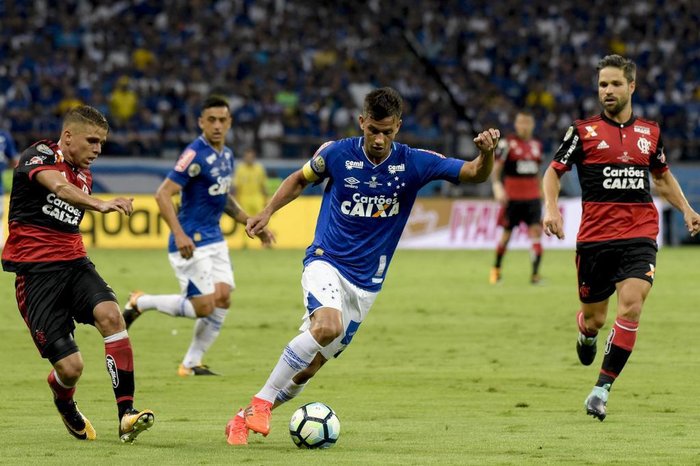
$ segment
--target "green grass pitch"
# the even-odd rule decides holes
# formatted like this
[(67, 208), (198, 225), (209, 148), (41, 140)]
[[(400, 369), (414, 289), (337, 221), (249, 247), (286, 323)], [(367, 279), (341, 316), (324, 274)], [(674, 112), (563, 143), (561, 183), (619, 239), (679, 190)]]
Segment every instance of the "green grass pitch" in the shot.
[[(95, 442), (79, 442), (68, 435), (54, 409), (45, 379), (50, 365), (39, 358), (16, 308), (12, 274), (1, 274), (0, 353), (3, 359), (0, 381), (0, 463), (64, 464), (69, 461), (87, 464), (402, 464), (696, 464), (700, 459), (700, 346), (698, 342), (700, 290), (700, 248), (663, 249), (659, 254), (656, 283), (645, 306), (636, 349), (611, 394), (607, 418), (603, 424), (585, 415), (582, 402), (596, 379), (604, 341), (599, 341), (599, 357), (591, 368), (578, 365), (574, 348), (576, 332), (574, 316), (577, 306), (573, 251), (545, 251), (542, 286), (529, 285), (527, 252), (509, 252), (504, 263), (504, 282), (494, 287), (486, 283), (493, 255), (492, 251), (397, 251), (384, 290), (348, 350), (336, 361), (329, 362), (300, 397), (274, 411), (270, 437), (251, 436), (249, 446), (235, 449), (225, 443), (224, 426), (229, 418), (264, 382), (285, 344), (296, 334), (302, 312), (300, 284), (302, 251), (232, 251), (238, 287), (222, 333), (205, 361), (223, 377), (179, 379), (175, 371), (190, 341), (193, 321), (151, 313), (144, 315), (130, 330), (135, 356), (137, 384), (136, 406), (155, 410), (156, 425), (133, 445), (119, 444), (113, 394), (104, 366), (102, 340), (93, 328), (80, 325), (75, 335), (87, 365), (75, 396), (83, 412), (91, 419), (99, 437)], [(154, 293), (178, 292), (164, 251), (92, 251), (90, 256), (123, 303), (130, 289), (139, 288)], [(298, 451), (289, 438), (286, 426), (294, 409), (309, 401), (324, 401), (336, 410), (342, 423), (339, 444), (327, 451)], [(604, 340), (614, 315), (614, 306), (600, 340)]]

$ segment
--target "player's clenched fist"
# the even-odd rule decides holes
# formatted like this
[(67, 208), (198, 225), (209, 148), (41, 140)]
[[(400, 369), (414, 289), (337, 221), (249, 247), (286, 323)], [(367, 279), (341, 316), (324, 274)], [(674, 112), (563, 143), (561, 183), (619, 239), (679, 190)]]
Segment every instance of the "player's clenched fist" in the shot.
[(478, 134), (473, 140), (479, 150), (486, 153), (492, 153), (495, 149), (497, 145), (500, 138), (500, 132), (498, 129), (490, 128), (489, 129)]

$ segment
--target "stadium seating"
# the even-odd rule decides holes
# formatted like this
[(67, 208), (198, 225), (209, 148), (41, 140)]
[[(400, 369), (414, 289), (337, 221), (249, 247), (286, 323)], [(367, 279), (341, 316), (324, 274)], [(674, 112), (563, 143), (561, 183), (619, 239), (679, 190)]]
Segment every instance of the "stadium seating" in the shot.
[[(302, 0), (275, 0), (199, 2), (143, 0), (108, 2), (70, 0), (57, 3), (20, 0), (0, 3), (0, 123), (12, 131), (20, 147), (48, 133), (57, 133), (61, 111), (77, 102), (89, 103), (108, 113), (113, 129), (105, 155), (172, 157), (197, 133), (197, 105), (208, 92), (219, 92), (231, 98), (235, 123), (231, 136), (237, 150), (254, 144), (265, 158), (300, 158), (309, 156), (320, 141), (356, 133), (356, 118), (363, 94), (372, 86), (392, 85), (407, 99), (401, 139), (462, 157), (474, 155), (470, 140), (472, 126), (496, 125), (508, 128), (515, 108), (525, 105), (535, 108), (538, 121), (537, 135), (551, 151), (572, 119), (597, 112), (593, 70), (597, 59), (608, 53), (619, 53), (635, 59), (640, 67), (635, 103), (638, 112), (662, 122), (670, 160), (700, 159), (700, 37), (697, 33), (698, 13), (687, 0), (669, 0), (661, 10), (653, 0), (642, 0), (621, 6), (616, 17), (600, 2), (578, 2), (574, 0), (515, 2), (399, 0), (388, 2), (306, 2)], [(449, 89), (455, 102), (449, 99), (444, 89)]]

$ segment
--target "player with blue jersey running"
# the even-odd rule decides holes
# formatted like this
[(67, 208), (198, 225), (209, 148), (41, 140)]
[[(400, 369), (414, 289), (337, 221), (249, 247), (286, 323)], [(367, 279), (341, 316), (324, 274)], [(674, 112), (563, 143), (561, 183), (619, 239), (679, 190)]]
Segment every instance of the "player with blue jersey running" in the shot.
[(432, 180), (479, 183), (488, 179), (493, 165), (493, 153), (500, 135), (497, 128), (482, 132), (473, 140), (481, 153), (474, 161), (467, 162), (393, 142), (401, 125), (402, 98), (395, 90), (386, 87), (370, 92), (365, 98), (363, 112), (358, 121), (364, 135), (323, 144), (310, 161), (284, 181), (264, 210), (248, 221), (247, 232), (251, 237), (262, 232), (275, 212), (296, 198), (308, 184), (327, 180), (313, 242), (306, 252), (302, 282), (305, 310), (300, 334), (289, 342), (267, 381), (245, 410), (241, 409), (226, 425), (227, 443), (234, 445), (247, 444), (248, 430), (267, 435), (270, 428), (271, 409), (297, 396), (311, 377), (331, 358), (338, 356), (350, 342), (368, 313), (382, 286), (391, 260), (420, 188)]
[[(17, 150), (12, 136), (6, 130), (0, 129), (0, 176), (6, 168), (15, 168), (17, 165)], [(0, 179), (0, 249), (2, 246), (2, 226), (4, 223), (2, 217), (4, 213), (4, 194), (3, 196), (4, 189), (2, 181)]]
[[(181, 294), (163, 295), (150, 295), (140, 291), (132, 292), (123, 313), (127, 328), (145, 311), (155, 309), (171, 316), (197, 319), (191, 344), (178, 370), (178, 375), (185, 377), (192, 375), (217, 375), (202, 363), (203, 356), (217, 338), (230, 306), (230, 295), (235, 286), (228, 248), (220, 227), (220, 220), (224, 212), (245, 226), (248, 216), (229, 192), (234, 165), (233, 151), (225, 145), (225, 137), (231, 126), (230, 109), (225, 99), (215, 96), (205, 99), (198, 124), (203, 133), (185, 149), (175, 166), (158, 189), (155, 196), (162, 216), (171, 229), (169, 241), (169, 259), (181, 287)], [(275, 239), (267, 229), (262, 229), (257, 236), (267, 245)], [(178, 213), (171, 198), (181, 193), (181, 205)]]

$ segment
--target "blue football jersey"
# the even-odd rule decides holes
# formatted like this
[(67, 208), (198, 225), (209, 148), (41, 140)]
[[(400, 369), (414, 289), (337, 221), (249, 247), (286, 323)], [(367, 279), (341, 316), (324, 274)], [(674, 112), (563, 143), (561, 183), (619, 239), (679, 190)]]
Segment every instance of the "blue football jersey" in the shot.
[(366, 156), (363, 147), (364, 138), (356, 137), (323, 144), (308, 164), (318, 177), (328, 179), (324, 192), (313, 243), (307, 249), (304, 264), (321, 259), (333, 264), (344, 277), (360, 288), (371, 291), (379, 291), (419, 190), (423, 186), (432, 180), (441, 179), (457, 183), (463, 161), (444, 157), (436, 152), (412, 148), (403, 144), (393, 143), (391, 153), (382, 163), (375, 165)]
[[(0, 129), (0, 173), (5, 170), (8, 166), (8, 161), (15, 159), (17, 155), (17, 151), (13, 140), (9, 133), (4, 130)], [(3, 185), (0, 181), (0, 195), (4, 194), (3, 193)]]
[[(168, 174), (168, 178), (182, 187), (181, 196), (181, 205), (178, 214), (178, 219), (185, 233), (192, 238), (196, 246), (202, 246), (224, 240), (220, 225), (220, 220), (224, 210), (230, 188), (234, 162), (232, 149), (225, 147), (220, 154), (208, 143), (204, 137), (200, 136), (185, 149), (172, 171)], [(171, 232), (169, 242), (169, 252), (177, 252), (174, 237)]]

